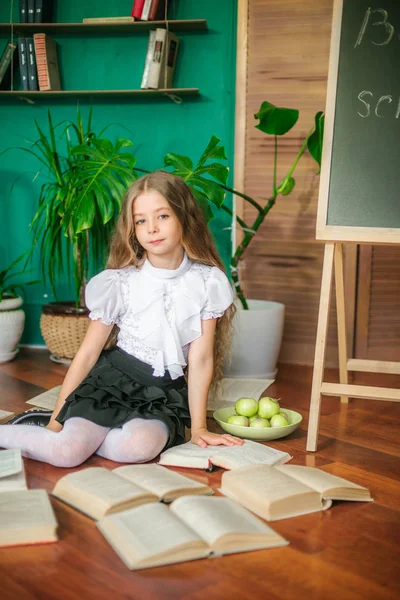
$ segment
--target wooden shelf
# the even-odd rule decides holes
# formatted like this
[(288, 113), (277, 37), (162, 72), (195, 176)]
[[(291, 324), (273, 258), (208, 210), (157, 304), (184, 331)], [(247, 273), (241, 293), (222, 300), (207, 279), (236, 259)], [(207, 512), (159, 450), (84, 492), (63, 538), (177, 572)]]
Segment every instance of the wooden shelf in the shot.
[(208, 30), (206, 19), (196, 19), (194, 20), (183, 20), (157, 21), (141, 21), (130, 23), (97, 23), (93, 24), (81, 23), (0, 23), (0, 33), (11, 34), (11, 28), (16, 35), (31, 35), (34, 33), (63, 34), (80, 33), (85, 34), (120, 33), (138, 33), (147, 31), (159, 27), (166, 27), (168, 22), (168, 29), (172, 31)]
[(153, 97), (182, 96), (192, 96), (199, 95), (199, 88), (172, 88), (170, 89), (156, 89), (122, 90), (71, 90), (49, 91), (21, 91), (11, 90), (0, 91), (0, 98), (6, 96), (30, 99), (50, 97), (87, 96), (95, 95), (108, 96), (124, 96), (128, 97), (132, 96)]

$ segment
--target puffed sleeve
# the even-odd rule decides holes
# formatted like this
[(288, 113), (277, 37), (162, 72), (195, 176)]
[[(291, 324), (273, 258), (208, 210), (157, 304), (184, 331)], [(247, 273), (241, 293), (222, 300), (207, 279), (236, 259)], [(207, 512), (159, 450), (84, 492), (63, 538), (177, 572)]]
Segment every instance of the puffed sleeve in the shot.
[(234, 300), (234, 291), (226, 275), (217, 267), (213, 267), (206, 281), (206, 301), (201, 312), (201, 319), (204, 320), (221, 317)]
[(119, 274), (117, 270), (108, 269), (99, 273), (90, 280), (86, 286), (85, 297), (86, 305), (90, 312), (88, 317), (93, 320), (100, 319), (106, 325), (110, 325), (117, 322), (119, 317), (123, 312), (123, 304)]

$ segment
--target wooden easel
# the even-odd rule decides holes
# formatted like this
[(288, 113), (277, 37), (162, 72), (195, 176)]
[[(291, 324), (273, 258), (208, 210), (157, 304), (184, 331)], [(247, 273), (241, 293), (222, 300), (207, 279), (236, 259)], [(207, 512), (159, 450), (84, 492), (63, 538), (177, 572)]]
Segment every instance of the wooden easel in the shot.
[[(393, 362), (348, 358), (346, 338), (344, 274), (343, 263), (343, 243), (328, 242), (325, 247), (318, 321), (309, 420), (307, 442), (307, 451), (316, 451), (317, 445), (321, 403), (323, 395), (332, 396), (341, 396), (341, 403), (347, 403), (349, 397), (362, 398), (400, 402), (400, 389), (372, 387), (368, 386), (352, 385), (348, 383), (348, 371), (369, 372), (391, 374), (400, 374), (400, 363)], [(333, 269), (335, 274), (339, 367), (339, 383), (323, 382), (332, 286)]]

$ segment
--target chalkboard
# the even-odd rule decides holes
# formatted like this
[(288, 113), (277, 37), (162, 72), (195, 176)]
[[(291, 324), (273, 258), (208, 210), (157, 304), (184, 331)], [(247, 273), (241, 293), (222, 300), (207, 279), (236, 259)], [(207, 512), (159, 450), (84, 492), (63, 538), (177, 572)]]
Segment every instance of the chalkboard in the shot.
[(400, 239), (400, 0), (335, 0), (334, 9), (326, 113), (326, 119), (317, 224), (317, 239), (398, 243)]

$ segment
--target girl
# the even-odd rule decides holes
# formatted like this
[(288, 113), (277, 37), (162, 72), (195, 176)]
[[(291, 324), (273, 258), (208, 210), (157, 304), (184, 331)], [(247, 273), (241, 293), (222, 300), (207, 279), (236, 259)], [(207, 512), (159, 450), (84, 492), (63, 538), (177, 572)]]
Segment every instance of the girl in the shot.
[[(209, 432), (206, 425), (206, 404), (210, 385), (220, 380), (224, 355), (228, 344), (234, 296), (206, 223), (188, 187), (182, 179), (166, 172), (156, 171), (137, 180), (127, 192), (111, 245), (107, 269), (91, 279), (86, 288), (86, 300), (91, 321), (87, 334), (67, 373), (54, 411), (46, 428), (21, 424), (0, 426), (0, 448), (21, 448), (24, 456), (62, 467), (76, 467), (94, 453), (117, 462), (144, 462), (154, 459), (162, 450), (184, 441), (184, 427), (191, 427), (191, 441), (200, 446), (242, 444), (242, 440), (229, 435), (219, 435)], [(116, 346), (103, 350), (115, 325), (119, 329)]]

